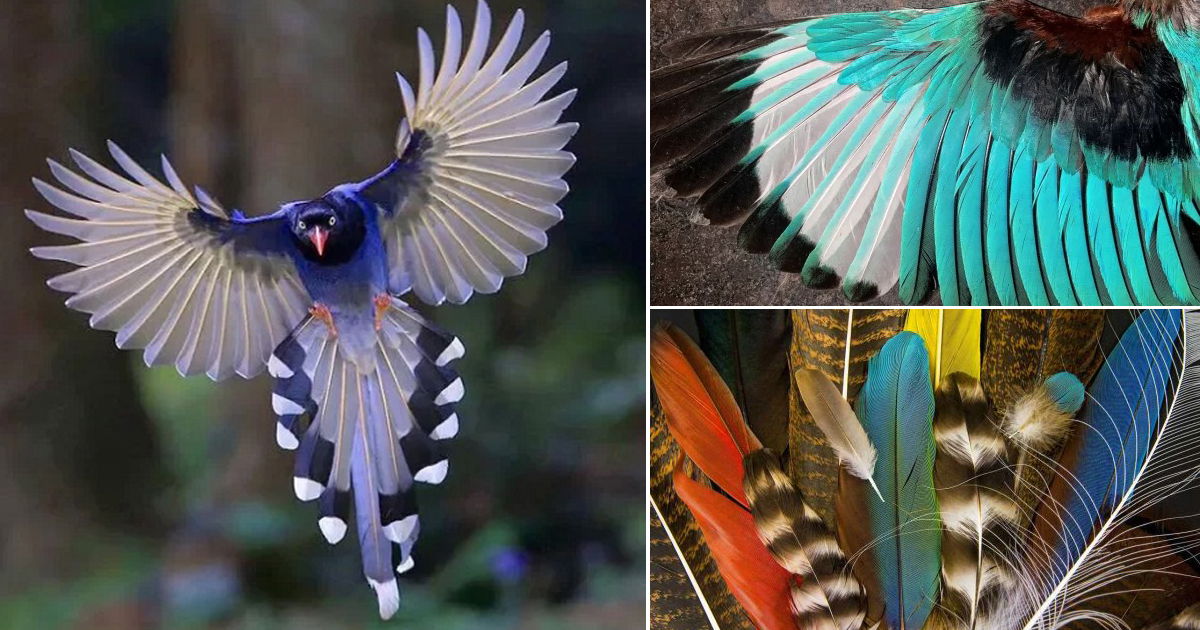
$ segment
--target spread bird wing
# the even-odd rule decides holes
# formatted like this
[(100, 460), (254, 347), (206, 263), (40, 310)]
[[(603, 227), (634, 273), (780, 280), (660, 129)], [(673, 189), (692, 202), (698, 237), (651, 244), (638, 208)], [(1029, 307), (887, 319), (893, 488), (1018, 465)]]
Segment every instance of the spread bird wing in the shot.
[(80, 153), (70, 152), (82, 175), (50, 160), (51, 171), (62, 187), (34, 179), (35, 188), (54, 206), (78, 219), (27, 210), (26, 215), (44, 230), (78, 239), (80, 243), (32, 248), (35, 256), (72, 263), (80, 268), (50, 279), (49, 287), (72, 294), (66, 305), (89, 314), (92, 327), (116, 332), (118, 347), (143, 349), (146, 365), (173, 364), (184, 376), (201, 372), (218, 381), (234, 373), (249, 378), (260, 372), (277, 344), (305, 315), (310, 302), (293, 265), (286, 255), (288, 229), (281, 213), (246, 220), (237, 213), (231, 218), (219, 204), (201, 190), (190, 193), (164, 157), (161, 164), (169, 186), (148, 173), (112, 142), (109, 151), (126, 174), (119, 174)]
[(665, 181), (683, 196), (697, 196), (705, 219), (719, 225), (741, 224), (740, 244), (817, 287), (841, 286), (848, 299), (861, 300), (896, 289), (905, 303), (920, 303), (937, 287), (945, 304), (1002, 305), (1196, 304), (1200, 299), (1200, 266), (1186, 229), (1198, 219), (1196, 200), (1200, 184), (1195, 99), (1186, 87), (1188, 44), (1169, 24), (1153, 24), (1109, 8), (1076, 19), (1021, 0), (994, 0), (938, 9), (839, 15), (698, 36), (674, 47), (684, 58), (652, 74), (652, 165), (669, 167)]
[(406, 113), (396, 143), (398, 159), (379, 174), (358, 184), (360, 194), (378, 207), (389, 259), (389, 289), (398, 294), (411, 290), (426, 303), (463, 303), (475, 292), (494, 293), (506, 277), (523, 274), (528, 256), (546, 247), (548, 230), (563, 218), (558, 203), (569, 190), (562, 177), (576, 161), (572, 154), (562, 150), (579, 125), (558, 120), (575, 95), (575, 90), (544, 98), (566, 71), (565, 61), (530, 81), (549, 45), (549, 32), (545, 32), (510, 66), (520, 42), (524, 19), (518, 10), (495, 48), (488, 54), (491, 17), (486, 3), (480, 1), (472, 34), (464, 54), (462, 25), (454, 8), (448, 7), (447, 35), (440, 67), (435, 70), (435, 56), (429, 37), (419, 30), (420, 72), (417, 90), (397, 74)]

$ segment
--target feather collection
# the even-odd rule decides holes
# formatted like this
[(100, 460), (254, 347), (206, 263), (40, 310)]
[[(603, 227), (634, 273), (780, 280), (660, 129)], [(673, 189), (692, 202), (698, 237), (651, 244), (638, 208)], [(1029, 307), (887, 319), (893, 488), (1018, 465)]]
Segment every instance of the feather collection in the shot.
[[(760, 447), (752, 437), (726, 440), (732, 447), (705, 455), (727, 458), (718, 486), (746, 532), (741, 544), (763, 554), (784, 574), (792, 615), (786, 627), (831, 629), (1034, 630), (1085, 627), (1157, 630), (1200, 627), (1199, 530), (1165, 507), (1200, 478), (1196, 447), (1200, 431), (1200, 313), (1166, 309), (1133, 313), (1068, 311), (911, 313), (904, 329), (895, 325), (869, 355), (862, 385), (849, 400), (840, 387), (855, 339), (852, 319), (843, 320), (842, 364), (794, 369), (791, 388), (838, 463), (832, 515), (822, 515), (807, 499), (806, 479), (789, 474), (786, 460), (807, 457), (807, 450), (779, 453)], [(684, 332), (660, 327), (652, 345), (652, 356), (687, 344)], [(820, 336), (794, 333), (788, 355), (822, 356)], [(660, 399), (681, 400), (670, 391), (678, 379), (660, 365), (650, 373)], [(695, 419), (692, 431), (708, 428), (733, 436), (746, 425), (732, 409), (734, 422)], [(677, 405), (662, 405), (675, 437)], [(697, 374), (705, 372), (701, 354), (679, 351), (698, 364)], [(711, 410), (720, 395), (693, 396)], [(684, 435), (679, 441), (687, 458), (694, 438)], [(792, 323), (807, 322), (815, 315), (797, 311)], [(733, 474), (742, 474), (740, 488), (726, 488)], [(692, 383), (725, 383), (697, 376)]]

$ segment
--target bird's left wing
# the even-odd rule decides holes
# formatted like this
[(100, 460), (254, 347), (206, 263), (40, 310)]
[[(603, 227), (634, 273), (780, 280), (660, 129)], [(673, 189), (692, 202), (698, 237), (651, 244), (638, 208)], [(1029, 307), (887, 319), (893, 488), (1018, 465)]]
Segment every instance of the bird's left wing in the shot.
[(32, 248), (35, 256), (72, 263), (80, 268), (49, 280), (50, 287), (72, 294), (66, 305), (90, 314), (92, 327), (117, 332), (116, 343), (120, 348), (144, 348), (146, 365), (172, 364), (184, 375), (204, 372), (216, 381), (235, 373), (248, 378), (262, 371), (275, 347), (306, 314), (310, 304), (295, 268), (285, 254), (287, 227), (281, 213), (253, 219), (227, 215), (223, 207), (198, 189), (194, 198), (165, 159), (162, 166), (169, 186), (149, 174), (111, 142), (109, 150), (128, 176), (120, 175), (76, 151), (71, 155), (86, 177), (50, 160), (51, 171), (64, 189), (34, 179), (35, 188), (53, 205), (79, 219), (26, 211), (29, 218), (45, 230), (79, 239), (80, 243)]
[(562, 150), (579, 125), (557, 122), (574, 97), (575, 90), (544, 98), (566, 71), (565, 61), (530, 81), (549, 45), (549, 31), (541, 35), (511, 66), (520, 41), (524, 19), (518, 10), (496, 47), (488, 54), (491, 19), (487, 4), (480, 0), (472, 34), (464, 54), (460, 19), (452, 7), (448, 7), (447, 35), (440, 67), (435, 72), (435, 56), (428, 35), (419, 30), (420, 74), (416, 91), (398, 75), (406, 113), (397, 138), (397, 160), (381, 173), (359, 184), (360, 193), (379, 209), (389, 260), (389, 289), (398, 295), (411, 289), (422, 301), (463, 303), (475, 292), (497, 292), (504, 278), (523, 273), (528, 256), (546, 247), (547, 230), (563, 218), (558, 203), (569, 190), (561, 176), (574, 164), (575, 156)]

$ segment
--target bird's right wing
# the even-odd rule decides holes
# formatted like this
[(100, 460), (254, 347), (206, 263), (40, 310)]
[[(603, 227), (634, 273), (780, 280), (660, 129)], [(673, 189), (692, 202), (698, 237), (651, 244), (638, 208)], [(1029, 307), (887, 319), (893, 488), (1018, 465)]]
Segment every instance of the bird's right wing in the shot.
[(1158, 24), (1111, 9), (1097, 10), (1080, 20), (1019, 0), (992, 0), (941, 9), (839, 15), (698, 36), (673, 46), (683, 59), (652, 74), (652, 165), (670, 165), (665, 181), (683, 196), (698, 196), (705, 219), (723, 225), (742, 223), (739, 242), (751, 252), (766, 252), (779, 269), (801, 272), (811, 286), (841, 286), (849, 299), (860, 300), (898, 288), (904, 303), (923, 302), (937, 284), (944, 304), (1200, 304), (1200, 266), (1186, 227), (1198, 219), (1196, 200), (1200, 185), (1196, 104), (1187, 86), (1187, 48), (1171, 24)]
[(144, 348), (146, 365), (172, 364), (184, 375), (203, 372), (217, 381), (235, 373), (248, 378), (262, 371), (273, 349), (306, 314), (310, 301), (294, 266), (285, 253), (288, 226), (281, 213), (250, 219), (228, 216), (223, 208), (199, 190), (194, 198), (164, 158), (163, 169), (170, 186), (162, 184), (112, 143), (109, 150), (127, 174), (127, 178), (72, 150), (72, 156), (85, 177), (51, 161), (51, 172), (66, 190), (35, 179), (34, 185), (49, 203), (79, 219), (26, 211), (29, 218), (46, 231), (77, 238), (81, 243), (33, 248), (35, 256), (72, 263), (80, 268), (49, 280), (50, 287), (73, 294), (65, 304), (90, 315), (93, 328), (115, 331), (117, 345), (122, 348)]
[(396, 145), (398, 160), (377, 175), (359, 184), (361, 194), (377, 206), (389, 256), (390, 290), (398, 295), (411, 289), (422, 301), (463, 303), (475, 292), (494, 293), (506, 277), (523, 274), (528, 256), (546, 247), (548, 230), (563, 218), (558, 203), (569, 190), (562, 177), (575, 161), (573, 154), (562, 150), (579, 126), (558, 120), (575, 95), (575, 90), (544, 98), (567, 70), (565, 61), (530, 81), (551, 42), (548, 30), (538, 37), (526, 52), (510, 64), (520, 43), (524, 17), (518, 10), (496, 47), (487, 55), (492, 20), (486, 3), (480, 0), (472, 35), (464, 55), (461, 22), (453, 7), (448, 7), (447, 37), (440, 68), (436, 69), (432, 44), (423, 30), (419, 31), (420, 75), (416, 91), (398, 74), (407, 119), (402, 121)]

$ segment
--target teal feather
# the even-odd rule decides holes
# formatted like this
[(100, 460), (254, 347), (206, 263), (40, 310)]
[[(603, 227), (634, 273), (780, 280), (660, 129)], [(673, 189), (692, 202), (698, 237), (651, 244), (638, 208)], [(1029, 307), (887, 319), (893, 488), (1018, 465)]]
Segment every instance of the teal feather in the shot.
[(1009, 217), (1011, 228), (1011, 243), (1019, 279), (1028, 303), (1032, 305), (1049, 305), (1050, 301), (1044, 282), (1036, 236), (1034, 197), (1034, 179), (1036, 166), (1026, 148), (1018, 147), (1014, 154), (1010, 195), (1010, 208)]
[(878, 242), (887, 237), (885, 219), (889, 221), (901, 220), (903, 218), (887, 214), (894, 195), (901, 190), (901, 178), (908, 175), (908, 167), (921, 131), (926, 121), (920, 115), (910, 112), (906, 119), (891, 153), (886, 172), (880, 187), (880, 192), (874, 203), (857, 252), (849, 268), (842, 290), (848, 294), (856, 288), (856, 283), (867, 274), (869, 266), (873, 264), (895, 264), (894, 261), (880, 261), (872, 256), (880, 249)]
[(1144, 253), (1141, 219), (1134, 201), (1133, 191), (1127, 188), (1112, 186), (1111, 193), (1112, 214), (1122, 266), (1129, 286), (1138, 304), (1144, 306), (1152, 306), (1163, 305), (1156, 293)]
[(959, 164), (964, 148), (970, 116), (965, 110), (959, 109), (952, 113), (945, 130), (938, 162), (933, 203), (935, 264), (939, 288), (944, 304), (961, 304), (965, 296), (960, 296), (958, 278), (957, 237), (955, 226), (955, 218), (957, 207), (957, 189)]
[(1077, 304), (1072, 286), (1064, 249), (1063, 236), (1058, 218), (1060, 205), (1058, 198), (1059, 175), (1057, 166), (1049, 160), (1036, 164), (1034, 201), (1038, 246), (1045, 272), (1046, 281), (1049, 286), (1055, 305), (1073, 306)]
[[(861, 215), (851, 216), (849, 210), (860, 203), (863, 195), (873, 194), (879, 189), (874, 186), (867, 187), (868, 179), (878, 176), (877, 168), (896, 141), (897, 130), (904, 121), (907, 113), (911, 111), (911, 103), (888, 103), (881, 100), (880, 104), (891, 108), (881, 125), (859, 130), (875, 132), (876, 136), (846, 194), (841, 200), (836, 210), (829, 219), (815, 249), (808, 258), (802, 271), (802, 276), (806, 282), (811, 284), (822, 267), (826, 266), (825, 256), (834, 254), (834, 249), (839, 247), (843, 243), (833, 241), (836, 235), (845, 233), (847, 229), (846, 222), (861, 220)], [(852, 142), (849, 148), (861, 149), (860, 142)]]
[(1018, 302), (1017, 291), (1013, 273), (1013, 265), (1010, 238), (1009, 209), (1009, 190), (1012, 159), (1012, 151), (998, 141), (994, 141), (988, 157), (985, 217), (985, 247), (992, 288), (999, 304), (1013, 304)]
[(1081, 175), (1062, 173), (1059, 190), (1059, 211), (1058, 218), (1064, 241), (1064, 247), (1073, 288), (1081, 304), (1098, 305), (1102, 303), (1093, 270), (1084, 219), (1083, 188)]
[[(1174, 302), (1182, 304), (1193, 304), (1200, 300), (1192, 287), (1200, 287), (1200, 269), (1196, 266), (1194, 252), (1190, 240), (1185, 238), (1182, 243), (1177, 242), (1175, 229), (1167, 211), (1164, 195), (1145, 179), (1137, 190), (1139, 208), (1144, 215), (1143, 224), (1149, 225), (1148, 234), (1152, 240), (1156, 259), (1160, 261), (1165, 279), (1170, 288)], [(1146, 224), (1146, 215), (1152, 215), (1152, 220)]]
[(1082, 406), (1086, 397), (1085, 387), (1075, 374), (1068, 372), (1061, 372), (1050, 376), (1043, 382), (1048, 398), (1062, 411), (1074, 415)]
[(874, 536), (875, 570), (884, 600), (884, 619), (893, 630), (919, 630), (926, 621), (937, 595), (941, 564), (941, 521), (933, 480), (933, 467), (935, 452), (932, 423), (934, 404), (928, 366), (928, 354), (920, 335), (902, 331), (887, 342), (878, 354), (869, 361), (866, 381), (856, 401), (856, 412), (878, 454), (873, 477), (883, 494), (885, 502), (873, 495), (867, 498), (871, 532)]
[(955, 241), (962, 270), (962, 277), (968, 290), (971, 305), (987, 305), (989, 300), (984, 264), (983, 213), (984, 186), (989, 134), (985, 125), (971, 124), (963, 151), (960, 169), (957, 179), (957, 237)]
[(1093, 258), (1108, 297), (1108, 303), (1114, 305), (1131, 305), (1133, 301), (1127, 289), (1119, 255), (1116, 246), (1108, 184), (1100, 178), (1089, 175), (1086, 187), (1085, 207), (1087, 230)]
[(929, 210), (929, 201), (944, 130), (949, 118), (949, 113), (941, 113), (933, 116), (922, 131), (914, 153), (902, 224), (899, 287), (901, 300), (907, 304), (917, 303), (925, 299), (931, 288), (930, 264), (932, 260), (932, 214)]

